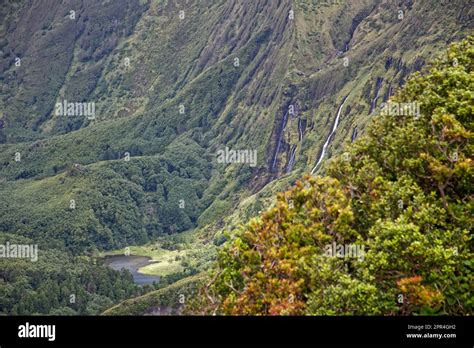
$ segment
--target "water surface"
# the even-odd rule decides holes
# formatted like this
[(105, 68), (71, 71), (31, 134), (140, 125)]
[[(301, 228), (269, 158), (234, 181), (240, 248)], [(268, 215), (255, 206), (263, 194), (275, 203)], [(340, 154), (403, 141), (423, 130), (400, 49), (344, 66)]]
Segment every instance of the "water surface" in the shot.
[(149, 284), (153, 283), (153, 281), (157, 282), (160, 280), (160, 276), (149, 275), (138, 272), (137, 270), (141, 268), (154, 262), (148, 257), (131, 255), (129, 256), (123, 255), (115, 255), (111, 256), (106, 256), (104, 259), (104, 264), (116, 270), (120, 270), (124, 268), (130, 271), (133, 277), (135, 283), (139, 285)]

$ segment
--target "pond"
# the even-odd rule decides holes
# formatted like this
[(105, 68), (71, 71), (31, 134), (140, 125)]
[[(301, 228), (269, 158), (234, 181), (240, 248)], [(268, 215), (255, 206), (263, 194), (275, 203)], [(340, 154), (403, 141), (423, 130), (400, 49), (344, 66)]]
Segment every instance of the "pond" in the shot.
[(124, 268), (130, 271), (136, 284), (141, 285), (147, 284), (151, 284), (160, 280), (160, 276), (150, 275), (145, 274), (138, 272), (139, 269), (154, 262), (148, 257), (132, 255), (128, 256), (124, 255), (115, 255), (111, 256), (107, 256), (102, 260), (104, 260), (104, 264), (116, 270), (120, 270)]

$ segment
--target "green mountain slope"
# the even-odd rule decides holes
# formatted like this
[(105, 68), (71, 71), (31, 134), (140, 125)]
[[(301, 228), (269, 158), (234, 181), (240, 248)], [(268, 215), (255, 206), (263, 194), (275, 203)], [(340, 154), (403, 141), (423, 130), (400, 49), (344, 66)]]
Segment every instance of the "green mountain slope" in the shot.
[[(58, 136), (48, 136), (54, 127), (41, 133), (44, 140), (2, 145), (0, 175), (8, 181), (49, 176), (63, 172), (75, 164), (87, 165), (95, 162), (122, 158), (127, 151), (132, 156), (147, 156), (171, 153), (175, 142), (193, 140), (201, 153), (208, 155), (217, 171), (212, 176), (233, 193), (244, 185), (253, 190), (260, 188), (273, 178), (295, 168), (307, 171), (313, 168), (333, 125), (336, 112), (344, 97), (348, 95), (337, 132), (326, 152), (327, 157), (353, 134), (362, 130), (376, 95), (379, 103), (388, 97), (390, 89), (402, 83), (408, 73), (421, 67), (425, 58), (446, 41), (452, 40), (472, 24), (468, 16), (459, 16), (459, 11), (466, 10), (464, 1), (448, 8), (440, 5), (426, 15), (428, 3), (407, 4), (399, 8), (389, 3), (361, 2), (356, 4), (309, 5), (304, 2), (274, 4), (264, 1), (253, 4), (243, 2), (213, 4), (197, 2), (187, 7), (179, 2), (155, 3), (139, 8), (144, 11), (136, 25), (108, 55), (98, 85), (89, 97), (77, 97), (57, 92), (67, 100), (91, 100), (97, 103), (97, 119), (81, 130)], [(218, 167), (212, 158), (224, 145), (234, 148), (257, 149), (257, 168), (245, 166)], [(8, 118), (4, 118), (3, 133), (16, 132)], [(52, 113), (43, 123), (61, 122)], [(48, 100), (50, 112), (61, 96)], [(295, 114), (288, 117), (286, 107), (294, 105)], [(34, 124), (37, 112), (25, 112)], [(225, 16), (241, 20), (231, 26)], [(130, 65), (121, 67), (124, 57), (130, 58)], [(343, 13), (345, 17), (332, 21), (335, 13)], [(128, 110), (121, 118), (114, 120), (124, 107)], [(140, 104), (139, 111), (130, 106), (134, 101)], [(342, 66), (344, 56), (350, 60), (347, 67)], [(294, 12), (294, 20), (287, 17), (291, 8)], [(15, 153), (20, 153), (21, 161), (15, 162)], [(114, 90), (125, 94), (113, 98)], [(441, 30), (437, 23), (450, 23)], [(10, 100), (5, 104), (14, 107), (18, 104)], [(404, 19), (398, 19), (399, 11), (404, 11)], [(239, 67), (234, 66), (234, 58), (239, 58)], [(180, 10), (185, 11), (184, 19), (179, 18)], [(45, 79), (49, 78), (49, 72), (44, 69)], [(68, 89), (69, 82), (65, 81), (63, 89)]]
[[(292, 184), (303, 172), (310, 172), (321, 157), (323, 145), (327, 142), (322, 163), (363, 131), (372, 114), (412, 72), (419, 70), (428, 58), (445, 48), (446, 44), (466, 36), (474, 27), (473, 12), (468, 0), (460, 0), (434, 5), (429, 1), (403, 1), (375, 0), (318, 2), (305, 0), (283, 1), (140, 0), (87, 2), (68, 0), (61, 3), (8, 2), (0, 10), (0, 82), (0, 232), (32, 239), (45, 249), (60, 249), (77, 256), (152, 242), (158, 237), (196, 229), (196, 235), (207, 243), (221, 244), (223, 226), (233, 227), (269, 205), (274, 193)], [(245, 163), (218, 163), (217, 152), (226, 149), (256, 151), (257, 159), (255, 167)], [(93, 103), (94, 117), (57, 115), (57, 103)], [(337, 130), (327, 141), (339, 114)]]
[(328, 176), (307, 177), (290, 190), (279, 194), (275, 206), (243, 226), (220, 253), (217, 267), (199, 296), (194, 308), (198, 313), (242, 315), (400, 315), (438, 314), (468, 315), (473, 313), (474, 306), (472, 294), (474, 252), (472, 247), (473, 207), (472, 184), (473, 176), (474, 48), (474, 37), (452, 46), (445, 57), (437, 62), (421, 75), (416, 74), (388, 103), (399, 106), (415, 101), (420, 104), (421, 113), (400, 114), (400, 109), (393, 108), (379, 115), (371, 122), (366, 135), (347, 148), (345, 154), (334, 159), (328, 167)]

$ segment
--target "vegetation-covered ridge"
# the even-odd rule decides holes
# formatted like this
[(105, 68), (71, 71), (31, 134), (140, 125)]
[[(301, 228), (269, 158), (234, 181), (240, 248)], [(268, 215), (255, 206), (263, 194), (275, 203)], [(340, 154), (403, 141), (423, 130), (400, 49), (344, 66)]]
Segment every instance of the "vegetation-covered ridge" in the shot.
[[(328, 143), (322, 164), (342, 149), (342, 144), (365, 132), (365, 125), (379, 107), (408, 76), (449, 43), (462, 39), (474, 26), (474, 9), (468, 0), (444, 2), (401, 0), (320, 1), (306, 0), (223, 0), (29, 1), (5, 1), (0, 8), (0, 235), (4, 242), (38, 244), (38, 263), (15, 259), (0, 259), (0, 314), (96, 314), (121, 301), (207, 270), (219, 246), (226, 240), (225, 233), (268, 207), (275, 193), (283, 191), (314, 166), (327, 139)], [(124, 253), (127, 246), (133, 253), (149, 255), (157, 261), (141, 270), (161, 277), (160, 284), (141, 288), (134, 287), (129, 272), (116, 272), (92, 262), (97, 254)], [(226, 149), (256, 152), (255, 163), (219, 163), (217, 151)], [(57, 104), (68, 102), (94, 106), (94, 115), (57, 112)], [(338, 115), (337, 130), (328, 138)], [(68, 301), (75, 294), (76, 305)], [(49, 292), (52, 300), (43, 302)], [(320, 175), (326, 166), (318, 166)]]
[(165, 288), (150, 292), (142, 296), (126, 300), (105, 311), (102, 315), (174, 315), (181, 314), (183, 309), (190, 298), (196, 295), (197, 290), (201, 287), (205, 279), (205, 274), (198, 274), (180, 280)]
[[(276, 205), (238, 230), (220, 253), (216, 268), (197, 301), (188, 307), (191, 312), (248, 315), (358, 315), (473, 314), (474, 254), (472, 236), (473, 197), (474, 73), (474, 37), (469, 38), (450, 47), (445, 56), (435, 62), (421, 74), (415, 74), (399, 92), (388, 101), (386, 110), (373, 119), (365, 135), (346, 148), (346, 152), (329, 162), (325, 176), (305, 177), (288, 191), (278, 194)], [(420, 114), (402, 108), (409, 103), (419, 103)]]

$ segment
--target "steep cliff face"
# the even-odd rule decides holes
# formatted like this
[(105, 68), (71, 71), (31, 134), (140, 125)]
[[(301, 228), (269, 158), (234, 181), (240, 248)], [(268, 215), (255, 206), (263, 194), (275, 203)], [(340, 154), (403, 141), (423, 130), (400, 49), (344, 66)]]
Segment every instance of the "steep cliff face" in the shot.
[[(159, 1), (95, 2), (70, 0), (59, 3), (52, 1), (7, 2), (1, 10), (1, 68), (2, 94), (0, 105), (0, 172), (3, 194), (21, 198), (27, 192), (42, 196), (41, 186), (51, 188), (43, 200), (59, 204), (81, 184), (85, 191), (104, 194), (103, 172), (124, 180), (140, 193), (130, 200), (116, 201), (124, 209), (136, 209), (135, 219), (147, 231), (134, 241), (143, 240), (158, 233), (180, 231), (217, 220), (251, 193), (258, 192), (270, 182), (286, 174), (290, 177), (324, 168), (324, 161), (363, 131), (369, 116), (393, 93), (394, 88), (404, 83), (408, 74), (421, 68), (426, 60), (450, 42), (466, 35), (473, 28), (473, 11), (468, 1), (458, 0), (450, 2), (369, 0), (353, 1), (264, 1)], [(256, 163), (217, 162), (216, 153), (225, 147), (234, 150), (256, 151)], [(107, 231), (119, 220), (100, 217), (92, 201), (82, 206), (93, 221)], [(93, 106), (93, 115), (57, 112), (57, 104), (69, 106), (76, 112), (78, 107)], [(2, 211), (14, 216), (24, 202), (19, 198)], [(183, 210), (175, 203), (187, 198), (190, 191), (194, 206)], [(147, 214), (159, 208), (177, 217), (172, 219)], [(68, 174), (76, 163), (89, 170), (74, 176)], [(31, 191), (19, 192), (18, 179), (23, 187), (34, 186)], [(15, 231), (18, 227), (14, 222), (4, 230)], [(177, 223), (181, 216), (187, 223)], [(86, 181), (79, 178), (90, 175)]]
[(473, 12), (466, 1), (442, 2), (434, 6), (430, 1), (364, 1), (344, 2), (340, 1), (316, 2), (294, 1), (295, 14), (292, 57), (288, 74), (289, 100), (284, 103), (298, 105), (298, 114), (286, 124), (283, 138), (287, 141), (279, 150), (280, 171), (289, 165), (307, 171), (316, 164), (323, 150), (323, 145), (331, 134), (342, 100), (347, 97), (337, 129), (327, 145), (327, 156), (341, 148), (342, 144), (352, 140), (355, 128), (359, 133), (378, 106), (392, 95), (394, 88), (403, 85), (409, 73), (420, 70), (427, 59), (431, 58), (450, 42), (461, 38), (473, 28)]
[(58, 120), (53, 117), (55, 103), (61, 98), (79, 102), (91, 98), (98, 81), (103, 72), (110, 54), (117, 49), (122, 39), (132, 33), (137, 22), (146, 8), (137, 1), (117, 2), (71, 1), (23, 1), (19, 2), (7, 1), (2, 6), (2, 31), (0, 72), (2, 79), (2, 97), (0, 103), (1, 112), (0, 117), (5, 123), (2, 142), (15, 142), (74, 130), (85, 124), (83, 119)]

